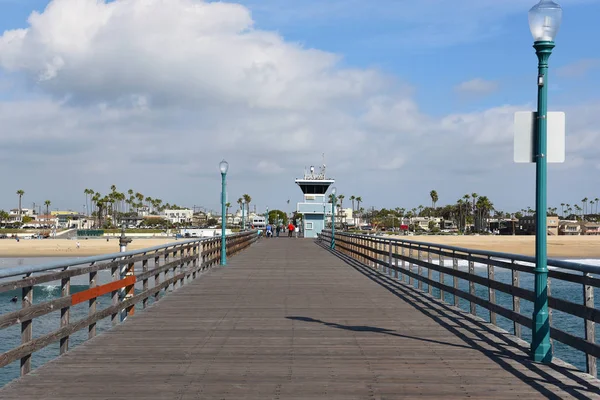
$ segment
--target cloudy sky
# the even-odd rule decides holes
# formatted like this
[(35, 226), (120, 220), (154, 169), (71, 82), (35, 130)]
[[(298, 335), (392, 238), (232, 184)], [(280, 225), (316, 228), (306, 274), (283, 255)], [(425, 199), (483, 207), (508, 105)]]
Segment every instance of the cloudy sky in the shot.
[[(302, 197), (293, 180), (303, 174), (304, 166), (319, 165), (324, 151), (329, 175), (336, 179), (339, 194), (362, 196), (365, 206), (410, 208), (429, 203), (429, 190), (437, 189), (441, 204), (453, 202), (466, 193), (486, 194), (499, 209), (510, 211), (534, 205), (534, 164), (513, 164), (513, 112), (533, 110), (536, 102), (536, 60), (526, 14), (535, 1), (511, 0), (375, 0), (243, 0), (237, 3), (188, 0), (0, 0), (0, 166), (2, 173), (0, 209), (17, 207), (17, 189), (25, 190), (24, 206), (50, 199), (54, 208), (82, 210), (85, 187), (106, 193), (111, 184), (182, 205), (217, 208), (220, 189), (219, 161), (224, 158), (230, 162), (228, 193), (233, 203), (242, 193), (249, 193), (259, 208), (286, 208), (286, 199), (294, 203)], [(564, 20), (551, 61), (550, 110), (567, 112), (567, 162), (549, 167), (549, 204), (576, 203), (584, 197), (600, 197), (600, 94), (600, 58), (590, 45), (599, 36), (599, 0), (564, 0)]]

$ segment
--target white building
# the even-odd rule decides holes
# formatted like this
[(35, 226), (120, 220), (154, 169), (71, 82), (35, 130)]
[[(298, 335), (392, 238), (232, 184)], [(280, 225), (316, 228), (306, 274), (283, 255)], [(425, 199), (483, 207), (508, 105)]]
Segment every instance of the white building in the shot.
[(191, 223), (193, 215), (193, 210), (187, 209), (180, 209), (178, 210), (164, 210), (161, 214), (161, 216), (169, 221), (174, 224), (177, 223)]

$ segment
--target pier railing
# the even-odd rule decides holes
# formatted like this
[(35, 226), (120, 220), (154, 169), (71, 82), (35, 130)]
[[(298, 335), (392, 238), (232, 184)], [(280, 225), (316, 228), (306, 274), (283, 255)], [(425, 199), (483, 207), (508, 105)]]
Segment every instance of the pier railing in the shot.
[[(512, 333), (519, 338), (523, 338), (522, 326), (532, 330), (531, 306), (526, 312), (520, 301), (534, 302), (533, 280), (535, 257), (471, 249), (369, 235), (349, 234), (335, 232), (335, 249), (370, 267), (375, 268), (389, 277), (398, 280), (437, 297), (444, 301), (467, 310), (472, 314), (482, 316), (477, 310), (477, 306), (484, 308), (484, 319)], [(597, 377), (597, 359), (600, 355), (600, 347), (596, 342), (595, 323), (600, 322), (600, 312), (594, 302), (594, 290), (600, 287), (600, 267), (580, 263), (549, 259), (548, 298), (552, 339), (584, 353), (587, 373)], [(569, 298), (553, 296), (550, 288), (559, 284), (567, 288)], [(328, 244), (331, 240), (331, 231), (324, 230), (318, 238)], [(500, 324), (498, 316), (506, 318), (512, 327)], [(579, 326), (580, 335), (574, 334), (577, 329), (565, 330)], [(553, 313), (556, 320), (552, 321)]]
[[(96, 336), (96, 328), (99, 321), (110, 317), (113, 326), (133, 315), (136, 306), (147, 307), (149, 302), (158, 301), (161, 296), (180, 287), (196, 278), (198, 274), (219, 263), (221, 254), (221, 237), (187, 240), (140, 250), (122, 252), (39, 265), (0, 269), (0, 294), (13, 291), (20, 291), (20, 296), (15, 296), (13, 301), (22, 303), (18, 310), (0, 315), (0, 331), (20, 324), (20, 339), (8, 336), (20, 344), (0, 354), (0, 368), (19, 360), (21, 376), (32, 370), (32, 354), (56, 342), (60, 342), (60, 355), (69, 350), (69, 337), (86, 328), (88, 340)], [(241, 251), (258, 239), (255, 230), (226, 236), (227, 254), (232, 255)], [(57, 316), (59, 328), (48, 332), (40, 332), (34, 337), (33, 323), (35, 319), (61, 311)], [(38, 302), (34, 298), (34, 287), (51, 283), (60, 284), (60, 295), (48, 301)], [(87, 312), (81, 319), (73, 320), (70, 312), (73, 307), (82, 303), (87, 303)], [(70, 291), (73, 278), (85, 281), (84, 289), (77, 292)], [(105, 295), (110, 295), (110, 302), (107, 307), (100, 309), (98, 299)], [(107, 283), (101, 284), (101, 274), (105, 274)]]

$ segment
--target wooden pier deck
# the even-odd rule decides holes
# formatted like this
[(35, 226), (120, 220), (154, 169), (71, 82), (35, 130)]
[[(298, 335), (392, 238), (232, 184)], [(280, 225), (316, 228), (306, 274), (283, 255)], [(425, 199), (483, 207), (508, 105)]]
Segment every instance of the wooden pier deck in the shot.
[(91, 340), (0, 390), (1, 399), (250, 399), (316, 399), (475, 398), (600, 398), (598, 381), (558, 362), (550, 366), (530, 363), (522, 347), (510, 337), (466, 314), (355, 263), (348, 263), (308, 239), (275, 238), (261, 241), (238, 256), (231, 258), (227, 267), (213, 269), (195, 281), (170, 294), (145, 311), (137, 313), (125, 323)]

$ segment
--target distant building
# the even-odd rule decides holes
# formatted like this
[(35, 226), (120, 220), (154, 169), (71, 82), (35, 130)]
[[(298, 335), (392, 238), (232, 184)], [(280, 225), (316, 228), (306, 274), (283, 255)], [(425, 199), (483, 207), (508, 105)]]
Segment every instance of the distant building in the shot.
[(562, 220), (559, 224), (559, 234), (562, 235), (580, 235), (582, 231), (581, 223), (579, 221), (573, 220)]
[(181, 209), (177, 210), (162, 210), (161, 216), (165, 219), (174, 224), (177, 223), (191, 223), (193, 219), (193, 210), (187, 209)]
[(312, 165), (309, 170), (304, 172), (304, 177), (300, 179), (296, 179), (295, 183), (299, 186), (303, 193), (303, 201), (298, 203), (296, 209), (297, 213), (302, 215), (302, 226), (299, 227), (305, 238), (315, 238), (325, 228), (325, 218), (331, 219), (332, 209), (333, 205), (326, 200), (326, 193), (328, 189), (336, 180), (326, 178), (326, 167), (324, 163), (317, 174), (315, 169)]
[[(518, 219), (518, 233), (526, 235), (535, 235), (536, 229), (535, 216), (525, 216)], [(559, 234), (559, 216), (547, 216), (547, 234), (551, 236), (555, 236)]]

